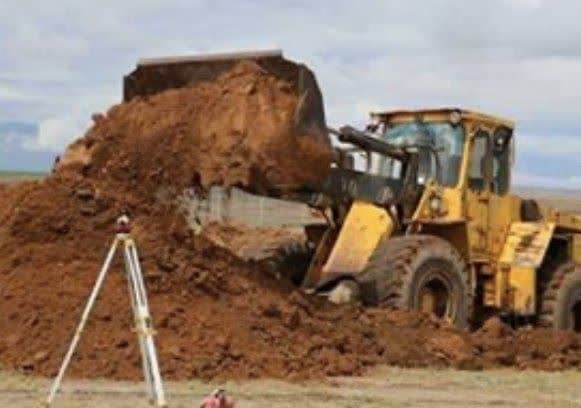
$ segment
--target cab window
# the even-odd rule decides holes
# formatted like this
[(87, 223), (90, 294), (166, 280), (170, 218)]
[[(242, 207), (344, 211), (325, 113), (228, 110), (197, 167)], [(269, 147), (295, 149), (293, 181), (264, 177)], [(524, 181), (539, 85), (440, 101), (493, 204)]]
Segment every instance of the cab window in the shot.
[(489, 135), (488, 132), (482, 131), (478, 131), (475, 136), (471, 147), (469, 168), (468, 171), (468, 184), (469, 188), (475, 191), (484, 191), (486, 188), (486, 178), (488, 158)]
[[(404, 148), (422, 145), (432, 146), (436, 153), (430, 153), (427, 149), (419, 154), (418, 184), (425, 184), (430, 178), (445, 186), (455, 186), (458, 182), (464, 144), (464, 128), (458, 125), (454, 125), (446, 121), (430, 122), (424, 122), (420, 120), (411, 122), (397, 123), (386, 127), (382, 139), (390, 144)], [(384, 158), (383, 162), (389, 162), (394, 159)], [(384, 168), (387, 164), (381, 163), (380, 168)]]
[(492, 191), (498, 195), (504, 195), (509, 191), (510, 185), (510, 170), (513, 145), (512, 140), (512, 131), (504, 127), (500, 127), (494, 132), (492, 154), (492, 162), (493, 166), (492, 171)]

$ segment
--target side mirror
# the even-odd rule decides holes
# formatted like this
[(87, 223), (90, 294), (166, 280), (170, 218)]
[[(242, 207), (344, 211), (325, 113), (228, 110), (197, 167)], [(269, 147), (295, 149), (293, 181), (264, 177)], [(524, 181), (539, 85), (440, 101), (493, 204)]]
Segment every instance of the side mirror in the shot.
[(512, 136), (512, 130), (505, 127), (498, 127), (494, 132), (492, 141), (493, 145), (492, 149), (494, 154), (497, 155), (504, 153), (508, 149), (510, 148)]

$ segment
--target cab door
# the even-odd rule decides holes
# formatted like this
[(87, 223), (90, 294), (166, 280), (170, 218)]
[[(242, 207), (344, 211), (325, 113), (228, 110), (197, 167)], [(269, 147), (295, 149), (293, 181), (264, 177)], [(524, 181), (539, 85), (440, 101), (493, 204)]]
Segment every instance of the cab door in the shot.
[(488, 131), (480, 129), (475, 132), (471, 139), (467, 176), (466, 207), (467, 228), (470, 254), (472, 261), (485, 261), (489, 259), (489, 237), (490, 233), (489, 226), (491, 195), (491, 175), (490, 134)]
[(520, 211), (520, 201), (515, 199), (510, 193), (511, 170), (513, 153), (512, 130), (501, 126), (494, 131), (491, 141), (491, 153), (492, 163), (489, 210), (489, 250), (493, 258), (498, 258), (503, 248), (511, 223), (519, 219)]

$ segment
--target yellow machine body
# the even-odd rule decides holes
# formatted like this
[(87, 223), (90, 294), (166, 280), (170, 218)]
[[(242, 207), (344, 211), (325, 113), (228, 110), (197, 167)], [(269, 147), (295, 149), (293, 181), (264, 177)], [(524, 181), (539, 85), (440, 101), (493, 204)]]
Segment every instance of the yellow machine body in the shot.
[(535, 269), (540, 266), (544, 258), (547, 249), (554, 232), (555, 224), (548, 222), (537, 223), (527, 222), (514, 222), (510, 226), (501, 255), (498, 262), (503, 265), (512, 265), (516, 267), (522, 267)]
[(501, 271), (496, 273), (498, 279), (504, 274), (508, 274), (508, 280), (497, 279), (495, 305), (497, 307), (511, 310), (520, 315), (534, 315), (536, 310), (537, 272), (543, 261), (554, 232), (555, 223), (544, 223), (516, 222), (511, 224), (502, 253), (497, 264)]
[(355, 201), (350, 207), (339, 229), (336, 234), (329, 230), (323, 238), (319, 247), (313, 263), (306, 277), (305, 286), (313, 286), (318, 283), (331, 279), (335, 276), (348, 274), (357, 275), (364, 269), (370, 256), (382, 238), (391, 235), (394, 229), (394, 223), (388, 212), (384, 209), (373, 204)]
[[(523, 199), (510, 193), (510, 184), (501, 192), (495, 191), (491, 173), (493, 168), (492, 157), (484, 182), (484, 188), (477, 190), (470, 188), (469, 177), (471, 154), (476, 138), (483, 133), (490, 135), (491, 143), (496, 130), (500, 128), (507, 129), (512, 133), (514, 126), (512, 121), (476, 112), (456, 109), (430, 109), (432, 110), (384, 112), (372, 114), (372, 120), (388, 124), (414, 121), (419, 117), (425, 122), (449, 120), (451, 114), (459, 114), (465, 137), (457, 186), (443, 186), (434, 181), (428, 182), (413, 214), (407, 234), (429, 234), (441, 237), (453, 244), (464, 257), (472, 272), (472, 285), (474, 289), (479, 281), (484, 287), (484, 306), (495, 308), (519, 315), (530, 316), (536, 313), (539, 268), (548, 255), (548, 248), (556, 233), (565, 231), (571, 235), (569, 254), (575, 262), (581, 263), (581, 217), (573, 214), (552, 213), (535, 222), (523, 222), (521, 211)], [(344, 273), (358, 273), (363, 270), (371, 254), (381, 239), (395, 234), (396, 227), (388, 210), (370, 203), (354, 202), (341, 223), (329, 231), (321, 241), (306, 281), (312, 286), (327, 277)]]
[[(581, 227), (581, 219), (578, 215), (557, 213), (536, 222), (522, 222), (520, 210), (522, 199), (510, 193), (509, 189), (502, 195), (489, 190), (475, 191), (468, 186), (468, 171), (470, 164), (470, 154), (477, 132), (482, 131), (492, 134), (498, 126), (512, 128), (513, 124), (507, 120), (471, 112), (463, 115), (463, 123), (466, 133), (466, 141), (458, 185), (453, 187), (443, 187), (433, 183), (428, 185), (414, 215), (417, 231), (437, 235), (453, 243), (464, 256), (474, 271), (473, 280), (483, 280), (485, 289), (484, 306), (492, 307), (522, 315), (534, 315), (536, 311), (537, 277), (538, 271), (546, 257), (548, 248), (557, 228), (579, 231)], [(440, 209), (434, 212), (429, 203), (435, 196), (442, 202)], [(579, 254), (578, 239), (571, 241), (571, 255)]]
[(570, 251), (572, 255), (572, 258), (576, 264), (581, 264), (581, 234), (574, 234), (571, 243)]
[(391, 235), (393, 231), (394, 225), (390, 216), (386, 210), (372, 204), (361, 202), (354, 202), (350, 208), (337, 238), (334, 246), (325, 264), (322, 269), (323, 275), (333, 273), (358, 273), (363, 270), (371, 254), (374, 250), (382, 237)]

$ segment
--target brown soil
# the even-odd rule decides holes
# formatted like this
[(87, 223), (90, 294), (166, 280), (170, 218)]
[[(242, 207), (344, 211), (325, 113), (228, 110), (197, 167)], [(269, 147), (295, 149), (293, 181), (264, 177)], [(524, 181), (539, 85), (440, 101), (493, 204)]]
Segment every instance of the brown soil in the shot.
[(134, 98), (129, 102), (114, 106), (105, 115), (93, 115), (94, 125), (84, 137), (70, 147), (62, 158), (58, 168), (79, 167), (88, 178), (108, 179), (112, 183), (121, 184), (146, 193), (153, 186), (189, 187), (196, 184), (206, 187), (213, 185), (238, 185), (254, 191), (274, 186), (315, 184), (328, 172), (332, 156), (330, 141), (317, 133), (310, 135), (296, 134), (295, 112), (298, 108), (299, 97), (288, 83), (271, 75), (252, 62), (242, 62), (213, 81), (199, 83), (192, 87), (174, 89), (146, 98)]
[[(304, 182), (318, 172), (291, 172), (279, 175), (273, 165), (277, 160), (277, 148), (262, 150), (280, 135), (277, 130), (283, 120), (266, 123), (273, 111), (248, 110), (242, 133), (223, 132), (213, 115), (229, 107), (221, 97), (208, 98), (200, 105), (200, 91), (195, 88), (166, 93), (114, 107), (105, 117), (95, 117), (95, 126), (68, 151), (54, 173), (42, 182), (24, 183), (0, 189), (0, 365), (33, 374), (54, 376), (113, 236), (112, 224), (121, 211), (128, 211), (134, 222), (133, 234), (139, 246), (149, 292), (152, 311), (159, 333), (157, 337), (163, 374), (169, 378), (230, 378), (271, 377), (294, 379), (362, 373), (366, 367), (382, 363), (404, 366), (453, 366), (473, 369), (501, 366), (547, 369), (579, 367), (581, 358), (580, 335), (539, 330), (510, 331), (494, 321), (472, 335), (453, 330), (427, 316), (377, 309), (365, 310), (356, 305), (338, 307), (307, 296), (266, 274), (259, 264), (244, 261), (203, 235), (194, 235), (173, 203), (173, 193), (196, 183), (252, 184), (252, 173), (257, 169), (273, 182)], [(118, 259), (104, 287), (72, 365), (71, 374), (78, 377), (140, 378), (140, 366), (135, 335), (129, 330), (131, 319), (126, 286)], [(256, 94), (262, 95), (261, 89), (284, 93), (275, 80), (247, 65), (223, 76), (221, 85), (199, 85), (200, 89), (218, 89), (227, 101), (241, 77), (257, 78)], [(235, 159), (242, 150), (253, 164)], [(72, 159), (71, 150), (83, 153)], [(210, 122), (201, 129), (203, 116)], [(265, 129), (274, 130), (257, 137)], [(265, 236), (253, 235), (263, 241)]]

